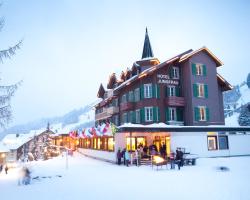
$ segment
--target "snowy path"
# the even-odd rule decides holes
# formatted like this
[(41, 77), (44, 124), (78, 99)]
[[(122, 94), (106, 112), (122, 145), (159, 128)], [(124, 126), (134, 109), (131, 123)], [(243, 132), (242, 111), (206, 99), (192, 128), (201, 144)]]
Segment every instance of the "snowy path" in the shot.
[[(185, 166), (180, 171), (176, 170), (167, 170), (164, 168), (158, 171), (152, 170), (150, 166), (132, 167), (119, 166), (104, 162), (95, 160), (79, 155), (73, 157), (69, 157), (69, 169), (65, 170), (65, 158), (60, 157), (45, 161), (33, 162), (29, 164), (32, 171), (32, 176), (47, 176), (39, 181), (34, 180), (31, 185), (23, 186), (17, 186), (17, 171), (12, 168), (7, 176), (2, 172), (0, 175), (0, 200), (7, 200), (22, 199), (29, 200), (34, 199), (38, 200), (47, 199), (62, 200), (95, 199), (167, 199), (175, 200), (178, 199), (206, 200), (210, 199), (217, 200), (233, 200), (237, 199), (246, 200), (250, 200), (249, 182), (250, 174), (250, 157), (219, 158), (199, 159), (196, 166)], [(223, 172), (216, 170), (216, 166), (227, 166), (231, 171)], [(59, 178), (57, 175), (63, 175)]]

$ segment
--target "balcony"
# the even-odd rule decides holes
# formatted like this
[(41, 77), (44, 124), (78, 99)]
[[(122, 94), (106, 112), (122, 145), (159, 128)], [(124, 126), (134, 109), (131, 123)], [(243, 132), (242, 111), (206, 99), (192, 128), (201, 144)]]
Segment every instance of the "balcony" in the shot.
[(95, 114), (95, 119), (96, 121), (106, 119), (110, 117), (111, 116), (107, 111), (107, 109), (103, 109), (103, 112), (101, 113)]
[(167, 121), (168, 126), (169, 125), (173, 125), (182, 126), (184, 125), (184, 122), (182, 121)]
[(168, 106), (184, 106), (185, 104), (184, 97), (170, 96), (169, 96), (165, 98), (165, 105)]
[(132, 110), (134, 109), (134, 102), (124, 102), (126, 103), (121, 103), (120, 105), (120, 109), (121, 111)]
[(118, 113), (119, 113), (119, 107), (113, 106), (108, 108), (107, 109), (107, 113), (108, 115), (112, 115)]

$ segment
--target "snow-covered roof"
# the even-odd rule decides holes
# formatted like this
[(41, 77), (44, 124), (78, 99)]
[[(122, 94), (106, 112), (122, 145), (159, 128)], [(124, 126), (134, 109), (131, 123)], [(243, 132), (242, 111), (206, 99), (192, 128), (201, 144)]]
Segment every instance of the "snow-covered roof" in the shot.
[(0, 140), (0, 153), (5, 152), (9, 152), (9, 150)]

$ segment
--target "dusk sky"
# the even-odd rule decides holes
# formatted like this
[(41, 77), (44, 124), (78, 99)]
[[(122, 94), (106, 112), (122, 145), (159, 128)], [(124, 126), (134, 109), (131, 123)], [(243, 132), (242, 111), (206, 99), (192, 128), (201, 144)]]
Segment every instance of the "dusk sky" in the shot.
[(24, 0), (4, 0), (0, 10), (0, 14), (5, 20), (5, 25), (0, 34), (0, 49), (5, 49), (16, 44), (19, 40), (23, 39), (23, 43), (21, 48), (11, 60), (7, 59), (0, 64), (1, 84), (10, 84), (23, 80), (23, 84), (18, 90), (12, 100), (13, 120), (10, 126), (45, 117), (59, 116), (73, 109), (82, 107), (96, 100), (96, 96), (100, 83), (106, 85), (110, 74), (115, 71), (118, 77), (121, 71), (131, 67), (134, 61), (141, 59), (146, 26), (148, 29), (149, 35), (154, 54), (162, 62), (173, 56), (189, 49), (197, 49), (203, 46), (207, 47), (225, 64), (217, 70), (229, 82), (233, 85), (240, 83), (245, 80), (250, 70), (250, 1), (231, 1), (227, 0), (197, 1), (176, 0), (134, 1), (91, 1), (69, 0), (42, 0), (38, 1)]

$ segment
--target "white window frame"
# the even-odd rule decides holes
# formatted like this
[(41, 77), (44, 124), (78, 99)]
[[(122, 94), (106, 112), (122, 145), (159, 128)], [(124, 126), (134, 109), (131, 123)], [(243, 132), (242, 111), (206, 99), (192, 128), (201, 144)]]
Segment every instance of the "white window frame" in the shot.
[(179, 79), (179, 69), (180, 68), (176, 67), (171, 68), (173, 69), (173, 79)]
[(141, 122), (140, 117), (140, 109), (138, 109), (134, 112), (137, 112), (135, 114), (136, 118), (135, 121), (136, 123), (140, 123)]
[(168, 86), (169, 92), (169, 96), (176, 96), (176, 87), (174, 86)]
[(177, 117), (176, 112), (176, 108), (172, 107), (169, 107), (169, 121), (176, 121)]
[(144, 98), (152, 98), (152, 84), (151, 83), (149, 84), (144, 84)]
[(127, 97), (126, 93), (122, 95), (122, 103), (126, 103), (127, 102), (127, 98), (126, 95)]
[(198, 83), (197, 82), (198, 92), (198, 97), (205, 97), (205, 89), (204, 84)]
[(146, 107), (144, 108), (145, 110), (145, 120), (146, 122), (150, 122), (153, 121), (153, 107)]
[(201, 76), (203, 75), (203, 65), (199, 63), (197, 64), (196, 62), (196, 75)]
[(133, 99), (134, 92), (133, 91), (129, 91), (129, 96), (128, 100), (129, 102), (133, 102), (133, 101), (134, 97)]
[(199, 109), (199, 117), (200, 117), (199, 121), (207, 121), (206, 111), (206, 107), (204, 106), (200, 106), (198, 107)]

